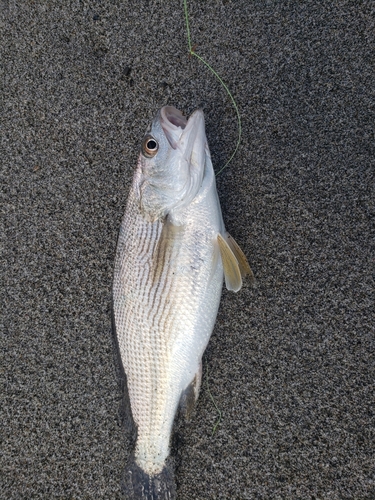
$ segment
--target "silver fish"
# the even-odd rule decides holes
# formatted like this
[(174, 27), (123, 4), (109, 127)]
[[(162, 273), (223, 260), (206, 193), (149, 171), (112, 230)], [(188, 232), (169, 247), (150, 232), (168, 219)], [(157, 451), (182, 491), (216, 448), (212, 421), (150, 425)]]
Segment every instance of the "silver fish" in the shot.
[(171, 434), (175, 415), (182, 401), (187, 407), (197, 400), (201, 379), (201, 359), (213, 329), (219, 305), (224, 275), (227, 288), (236, 292), (242, 287), (242, 276), (252, 273), (245, 256), (235, 241), (225, 230), (216, 188), (215, 177), (206, 138), (203, 111), (196, 110), (188, 120), (175, 107), (167, 106), (160, 110), (143, 139), (140, 154), (119, 235), (115, 263), (113, 290), (114, 323), (122, 364), (125, 372), (132, 416), (136, 429), (135, 449), (125, 473), (125, 489), (129, 498), (148, 499), (175, 499), (175, 489), (172, 466), (169, 459)]

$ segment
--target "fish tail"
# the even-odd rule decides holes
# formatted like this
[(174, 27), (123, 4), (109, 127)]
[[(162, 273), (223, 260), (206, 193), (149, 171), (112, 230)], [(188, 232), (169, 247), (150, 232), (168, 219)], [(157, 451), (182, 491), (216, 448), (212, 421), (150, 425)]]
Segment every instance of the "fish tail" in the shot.
[(128, 463), (125, 469), (123, 481), (123, 491), (127, 499), (132, 500), (176, 500), (176, 490), (173, 469), (170, 463), (167, 462), (163, 469), (160, 473), (151, 476), (141, 469), (136, 463), (133, 457)]

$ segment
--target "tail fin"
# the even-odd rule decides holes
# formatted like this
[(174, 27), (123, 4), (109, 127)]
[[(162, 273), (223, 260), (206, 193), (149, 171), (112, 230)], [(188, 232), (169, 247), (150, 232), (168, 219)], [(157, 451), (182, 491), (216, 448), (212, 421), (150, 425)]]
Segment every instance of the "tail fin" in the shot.
[(176, 490), (172, 465), (167, 462), (162, 471), (154, 476), (150, 476), (137, 465), (133, 458), (127, 465), (124, 473), (123, 490), (127, 499), (132, 500), (176, 500)]

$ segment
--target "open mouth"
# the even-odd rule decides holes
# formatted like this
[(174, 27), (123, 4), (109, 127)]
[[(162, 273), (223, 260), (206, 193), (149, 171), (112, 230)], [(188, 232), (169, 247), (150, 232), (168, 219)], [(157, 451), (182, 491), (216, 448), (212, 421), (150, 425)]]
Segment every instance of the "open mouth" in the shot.
[(160, 124), (169, 143), (173, 149), (179, 149), (189, 151), (193, 146), (195, 140), (200, 137), (205, 137), (204, 130), (204, 119), (202, 110), (199, 109), (193, 112), (188, 120), (179, 110), (172, 106), (164, 106), (160, 112)]
[(187, 123), (187, 120), (179, 110), (172, 106), (164, 106), (161, 111), (161, 118), (163, 127), (170, 128), (168, 127), (175, 128), (173, 127), (184, 129)]
[(187, 125), (188, 121), (179, 110), (172, 106), (166, 106), (161, 109), (160, 114), (160, 123), (167, 138), (172, 148), (176, 149), (179, 140), (183, 132)]

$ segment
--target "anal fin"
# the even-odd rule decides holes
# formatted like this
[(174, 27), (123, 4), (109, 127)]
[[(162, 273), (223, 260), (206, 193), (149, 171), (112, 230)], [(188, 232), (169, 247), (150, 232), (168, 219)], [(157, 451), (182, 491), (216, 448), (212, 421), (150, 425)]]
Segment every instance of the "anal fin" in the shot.
[(182, 393), (180, 400), (179, 407), (180, 414), (184, 416), (185, 420), (190, 420), (195, 404), (198, 398), (201, 385), (202, 373), (202, 362), (200, 362), (199, 368), (194, 377), (192, 381)]

